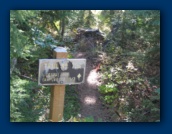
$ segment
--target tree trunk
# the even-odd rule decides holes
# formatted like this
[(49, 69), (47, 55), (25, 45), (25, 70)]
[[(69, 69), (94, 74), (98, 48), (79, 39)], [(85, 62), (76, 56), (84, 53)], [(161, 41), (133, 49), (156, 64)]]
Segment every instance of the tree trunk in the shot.
[(66, 11), (61, 11), (62, 13), (62, 17), (60, 23), (61, 29), (60, 27), (61, 31), (61, 40), (63, 40), (63, 38), (65, 30), (65, 16), (64, 12)]

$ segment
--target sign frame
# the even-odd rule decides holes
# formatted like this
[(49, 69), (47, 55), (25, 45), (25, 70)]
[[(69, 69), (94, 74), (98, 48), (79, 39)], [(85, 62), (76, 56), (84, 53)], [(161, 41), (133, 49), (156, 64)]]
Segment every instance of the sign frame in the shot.
[[(39, 63), (38, 78), (38, 85), (44, 86), (51, 85), (69, 85), (80, 84), (85, 82), (86, 64), (86, 59), (69, 59), (65, 58), (63, 59), (39, 59)], [(67, 80), (67, 81), (64, 80), (68, 79)], [(49, 79), (49, 83), (48, 81)]]

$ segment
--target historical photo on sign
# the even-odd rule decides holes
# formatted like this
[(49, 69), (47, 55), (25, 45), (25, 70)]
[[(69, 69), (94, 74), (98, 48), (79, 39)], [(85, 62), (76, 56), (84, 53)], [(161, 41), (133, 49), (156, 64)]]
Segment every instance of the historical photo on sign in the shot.
[(40, 59), (39, 62), (39, 75), (38, 79), (39, 85), (49, 85), (66, 84), (77, 84), (82, 83), (84, 82), (85, 70), (86, 63), (86, 59)]

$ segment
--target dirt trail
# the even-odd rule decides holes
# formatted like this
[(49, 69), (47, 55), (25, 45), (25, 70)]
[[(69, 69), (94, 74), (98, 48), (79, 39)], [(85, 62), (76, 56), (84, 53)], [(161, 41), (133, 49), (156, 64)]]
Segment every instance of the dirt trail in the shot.
[[(101, 100), (100, 99), (100, 93), (98, 91), (98, 85), (101, 83), (98, 80), (100, 76), (99, 75), (92, 66), (91, 61), (87, 59), (86, 67), (85, 82), (85, 83), (78, 85), (78, 87), (77, 91), (79, 95), (81, 108), (81, 118), (88, 117), (93, 117), (94, 119), (94, 121), (106, 121), (106, 111), (102, 104)], [(86, 58), (86, 53), (82, 52), (78, 52), (74, 57), (77, 58)]]

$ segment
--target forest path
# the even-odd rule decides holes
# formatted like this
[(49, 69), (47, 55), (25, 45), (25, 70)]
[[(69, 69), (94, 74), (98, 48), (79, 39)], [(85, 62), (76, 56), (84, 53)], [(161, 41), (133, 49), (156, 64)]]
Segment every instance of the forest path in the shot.
[[(94, 118), (94, 122), (96, 122), (100, 121), (105, 122), (107, 117), (106, 116), (108, 115), (106, 111), (107, 111), (103, 106), (101, 101), (100, 98), (100, 94), (98, 90), (98, 85), (101, 83), (97, 80), (100, 78), (99, 72), (98, 74), (95, 69), (91, 66), (93, 66), (91, 60), (87, 59), (86, 68), (85, 78), (85, 82), (77, 86), (77, 91), (79, 95), (81, 110), (81, 118), (90, 117)], [(76, 52), (78, 53), (73, 56), (76, 58), (86, 58), (86, 53), (84, 52)]]

